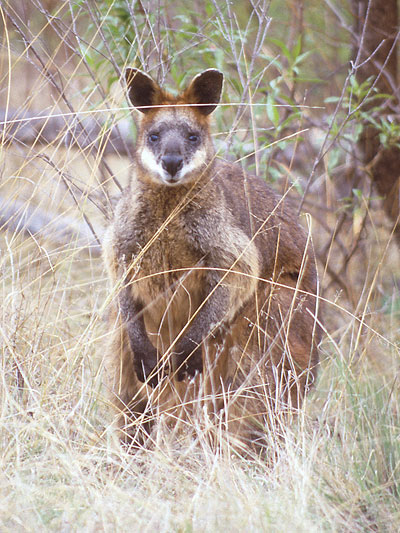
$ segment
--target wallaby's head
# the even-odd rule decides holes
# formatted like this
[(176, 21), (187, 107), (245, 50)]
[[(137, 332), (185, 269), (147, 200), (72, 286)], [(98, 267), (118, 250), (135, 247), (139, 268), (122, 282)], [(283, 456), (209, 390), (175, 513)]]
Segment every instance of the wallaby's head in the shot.
[(209, 130), (209, 116), (218, 104), (222, 90), (223, 76), (218, 70), (210, 69), (196, 76), (184, 92), (175, 97), (165, 92), (146, 74), (134, 68), (128, 68), (125, 75), (130, 102), (140, 113), (141, 119), (138, 125), (138, 135), (136, 149), (137, 163), (145, 170), (145, 174), (154, 182), (171, 186), (175, 186), (190, 182), (198, 178), (212, 161), (215, 154)]

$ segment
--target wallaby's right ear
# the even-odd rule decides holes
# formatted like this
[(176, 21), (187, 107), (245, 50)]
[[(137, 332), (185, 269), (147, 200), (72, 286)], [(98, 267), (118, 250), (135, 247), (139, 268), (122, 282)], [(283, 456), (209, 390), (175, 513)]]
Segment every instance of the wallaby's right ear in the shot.
[(148, 112), (151, 108), (151, 106), (157, 105), (160, 100), (161, 90), (157, 83), (152, 80), (152, 78), (143, 72), (135, 68), (127, 68), (125, 71), (125, 78), (127, 86), (129, 99), (133, 106), (143, 113)]

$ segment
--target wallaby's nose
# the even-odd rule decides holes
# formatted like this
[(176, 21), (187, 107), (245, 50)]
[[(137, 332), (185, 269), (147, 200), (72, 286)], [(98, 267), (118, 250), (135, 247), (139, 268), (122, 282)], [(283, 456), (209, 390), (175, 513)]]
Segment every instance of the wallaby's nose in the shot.
[(175, 154), (173, 155), (167, 155), (163, 156), (161, 160), (162, 166), (172, 177), (175, 176), (178, 171), (182, 169), (183, 165), (183, 157), (179, 155)]

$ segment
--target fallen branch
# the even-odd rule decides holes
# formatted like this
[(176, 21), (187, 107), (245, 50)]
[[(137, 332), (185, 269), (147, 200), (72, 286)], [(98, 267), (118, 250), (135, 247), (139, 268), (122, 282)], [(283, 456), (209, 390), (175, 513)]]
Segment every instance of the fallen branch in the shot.
[(44, 239), (49, 239), (54, 243), (63, 246), (73, 246), (74, 249), (78, 249), (86, 251), (95, 256), (101, 256), (101, 246), (98, 240), (87, 225), (79, 222), (75, 218), (53, 213), (45, 212), (39, 207), (27, 202), (16, 200), (12, 201), (0, 196), (0, 230), (8, 229), (14, 233), (22, 232), (27, 235)]
[(92, 117), (83, 117), (78, 113), (52, 116), (45, 112), (36, 112), (25, 110), (8, 110), (7, 115), (5, 109), (0, 109), (0, 136), (7, 142), (18, 142), (29, 146), (34, 143), (49, 144), (56, 141), (67, 147), (75, 147), (89, 152), (93, 150), (106, 154), (117, 154), (132, 157), (133, 151), (133, 143), (129, 135), (130, 121), (126, 119), (119, 121), (117, 125), (108, 126), (99, 122)]

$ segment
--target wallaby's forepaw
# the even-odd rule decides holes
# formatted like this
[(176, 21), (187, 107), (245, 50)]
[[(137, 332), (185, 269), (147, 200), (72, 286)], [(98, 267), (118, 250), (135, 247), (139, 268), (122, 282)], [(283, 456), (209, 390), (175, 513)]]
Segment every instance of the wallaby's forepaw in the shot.
[(194, 377), (197, 373), (201, 373), (203, 368), (202, 349), (200, 345), (194, 350), (194, 344), (190, 341), (183, 340), (181, 344), (177, 347), (177, 362), (178, 366), (177, 377), (178, 381), (182, 381), (186, 377)]
[(135, 353), (134, 364), (135, 371), (137, 376), (138, 380), (142, 382), (147, 382), (150, 386), (154, 387), (158, 384), (159, 380), (159, 373), (155, 371), (157, 364), (157, 351), (155, 350), (144, 355)]

